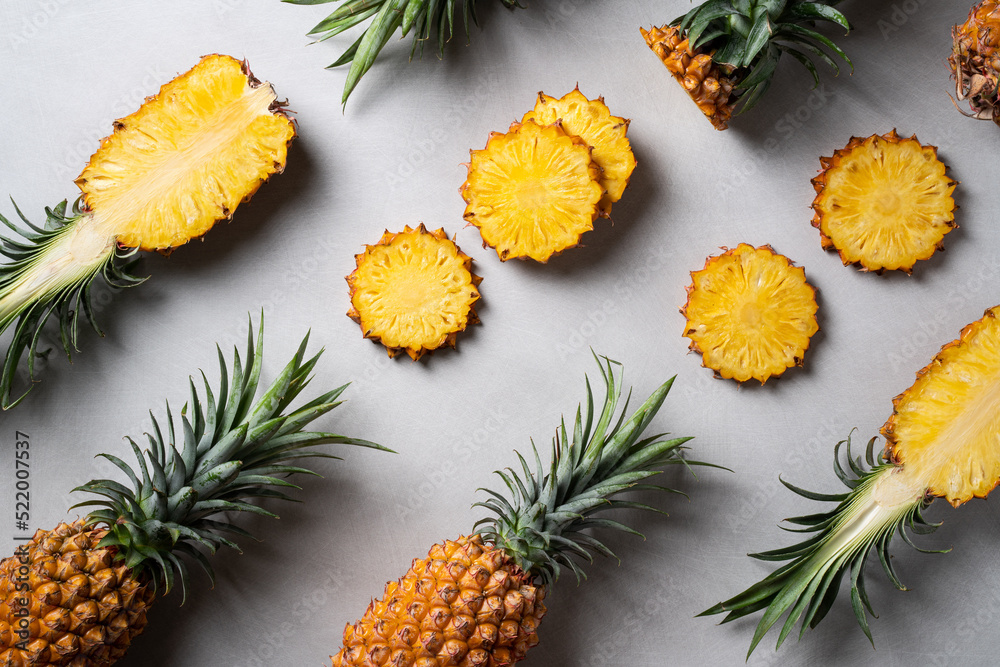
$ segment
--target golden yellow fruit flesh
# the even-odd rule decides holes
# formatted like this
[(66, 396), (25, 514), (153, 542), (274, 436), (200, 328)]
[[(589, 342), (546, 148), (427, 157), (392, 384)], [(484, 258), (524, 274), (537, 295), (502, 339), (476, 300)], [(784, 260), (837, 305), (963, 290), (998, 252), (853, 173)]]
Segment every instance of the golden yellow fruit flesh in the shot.
[(540, 92), (534, 109), (525, 114), (522, 123), (530, 120), (542, 125), (550, 125), (558, 121), (564, 131), (571, 135), (578, 136), (588, 145), (592, 147), (592, 158), (602, 170), (600, 184), (607, 191), (600, 203), (601, 212), (606, 215), (610, 214), (612, 204), (620, 200), (637, 163), (626, 135), (630, 123), (627, 119), (610, 115), (610, 110), (601, 98), (589, 101), (578, 88), (558, 99)]
[(114, 133), (105, 139), (77, 180), (87, 207), (93, 212), (94, 223), (124, 246), (150, 250), (170, 249), (205, 234), (218, 220), (230, 217), (240, 203), (248, 198), (273, 174), (284, 170), (288, 145), (295, 135), (294, 123), (281, 109), (271, 85), (257, 81), (240, 61), (228, 56), (212, 55), (204, 57), (194, 68), (163, 86), (158, 95), (144, 103), (139, 110), (117, 122)]
[(866, 139), (853, 138), (844, 150), (836, 151), (832, 158), (822, 158), (823, 172), (813, 181), (817, 194), (813, 206), (816, 213), (812, 224), (820, 230), (824, 247), (837, 249), (845, 265), (855, 263), (870, 271), (899, 270), (909, 272), (918, 260), (930, 258), (941, 245), (943, 237), (954, 228), (954, 200), (952, 196), (956, 183), (946, 175), (946, 167), (938, 158), (935, 146), (922, 146), (915, 137), (903, 139), (894, 132), (883, 136), (874, 135)]
[(801, 364), (811, 338), (817, 331), (815, 290), (806, 280), (804, 270), (766, 246), (755, 248), (747, 244), (741, 244), (736, 248), (708, 259), (703, 270), (692, 272), (692, 284), (688, 289), (688, 300), (681, 312), (687, 319), (683, 335), (691, 340), (691, 349), (702, 354), (703, 365), (716, 371), (721, 377), (744, 382), (753, 378), (763, 383), (770, 377), (782, 374), (786, 368)]
[(920, 371), (913, 386), (894, 400), (894, 413), (883, 428), (891, 456), (912, 477), (922, 480), (932, 495), (943, 497), (956, 506), (975, 497), (985, 497), (1000, 481), (1000, 318), (1000, 305), (987, 311), (982, 319), (964, 328), (959, 339), (946, 345), (929, 365)]
[(407, 226), (401, 233), (386, 232), (377, 245), (367, 247), (365, 252), (356, 256), (357, 268), (347, 279), (350, 289), (352, 308), (347, 314), (360, 324), (365, 337), (380, 341), (392, 356), (404, 350), (415, 361), (427, 352), (446, 345), (454, 347), (457, 333), (465, 330), (468, 324), (479, 322), (473, 305), (480, 297), (478, 286), (482, 279), (471, 272), (471, 261), (441, 229), (430, 233), (421, 225), (415, 230)]
[(581, 138), (568, 135), (558, 124), (544, 126), (529, 121), (513, 124), (507, 134), (493, 133), (484, 150), (472, 150), (467, 179), (460, 191), (467, 204), (464, 218), (479, 229), (485, 245), (495, 248), (501, 260), (512, 258), (530, 258), (544, 263), (553, 255), (578, 244), (581, 235), (593, 228), (593, 223), (600, 213), (599, 203), (606, 192), (600, 184), (601, 169), (592, 159), (591, 149)]

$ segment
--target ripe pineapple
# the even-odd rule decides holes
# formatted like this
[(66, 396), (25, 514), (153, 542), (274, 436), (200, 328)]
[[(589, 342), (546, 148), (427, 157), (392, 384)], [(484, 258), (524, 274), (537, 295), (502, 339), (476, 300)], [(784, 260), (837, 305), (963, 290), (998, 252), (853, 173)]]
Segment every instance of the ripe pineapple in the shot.
[(748, 244), (739, 244), (736, 248), (707, 259), (703, 270), (692, 272), (692, 284), (687, 288), (688, 300), (680, 312), (687, 317), (683, 336), (691, 339), (690, 349), (702, 355), (703, 365), (716, 371), (719, 376), (742, 383), (752, 378), (764, 383), (769, 377), (781, 375), (788, 367), (801, 366), (812, 336), (818, 331), (816, 291), (806, 280), (804, 270), (766, 245), (756, 248)]
[(731, 116), (752, 109), (768, 89), (782, 54), (786, 53), (804, 66), (818, 85), (819, 78), (814, 59), (825, 62), (839, 74), (839, 65), (819, 47), (824, 46), (854, 69), (849, 57), (828, 38), (812, 29), (820, 21), (831, 22), (851, 31), (847, 18), (833, 6), (839, 0), (790, 0), (786, 2), (767, 0), (708, 0), (667, 25), (640, 31), (648, 45), (718, 130), (727, 129)]
[(558, 121), (564, 131), (571, 135), (580, 137), (586, 144), (592, 147), (592, 158), (602, 170), (600, 183), (606, 192), (600, 203), (601, 214), (609, 217), (612, 204), (620, 200), (636, 164), (630, 143), (626, 136), (630, 121), (621, 117), (612, 116), (602, 97), (590, 101), (577, 88), (558, 99), (540, 92), (534, 109), (525, 114), (521, 123), (531, 120), (541, 125), (549, 125)]
[(415, 361), (427, 353), (444, 346), (455, 347), (456, 336), (470, 324), (479, 322), (474, 305), (480, 298), (478, 287), (482, 278), (471, 272), (472, 260), (440, 229), (429, 233), (421, 223), (416, 230), (406, 226), (401, 233), (385, 232), (378, 244), (366, 247), (365, 252), (355, 256), (357, 267), (346, 279), (350, 288), (352, 308), (347, 314), (360, 325), (364, 336), (384, 345), (390, 357), (404, 351)]
[(460, 191), (467, 205), (463, 218), (479, 229), (485, 246), (493, 247), (502, 261), (512, 258), (529, 258), (544, 263), (552, 256), (577, 245), (582, 234), (593, 229), (593, 223), (601, 212), (600, 204), (606, 193), (601, 183), (601, 169), (592, 156), (592, 148), (581, 138), (567, 133), (559, 122), (543, 126), (530, 119), (522, 123), (514, 123), (506, 134), (492, 132), (484, 150), (472, 150), (468, 176)]
[(937, 155), (937, 147), (921, 145), (916, 137), (902, 138), (894, 131), (884, 135), (873, 135), (865, 139), (853, 137), (844, 149), (836, 151), (831, 158), (821, 157), (822, 173), (812, 180), (817, 195), (812, 206), (815, 211), (813, 226), (820, 230), (822, 244), (825, 249), (836, 249), (845, 265), (856, 263), (865, 271), (901, 270), (910, 273), (916, 261), (930, 258), (937, 249), (943, 248), (943, 237), (955, 228), (953, 192), (957, 184), (946, 175), (947, 168)]
[(1000, 4), (995, 0), (983, 0), (971, 9), (967, 20), (963, 25), (954, 27), (952, 32), (954, 43), (952, 55), (948, 58), (956, 83), (956, 98), (961, 101), (968, 101), (970, 112), (966, 114), (974, 118), (993, 121), (1000, 124), (1000, 48)]
[(257, 81), (245, 63), (223, 55), (208, 55), (189, 71), (163, 86), (158, 95), (148, 99), (137, 112), (114, 123), (114, 133), (105, 139), (77, 180), (82, 196), (67, 215), (66, 202), (46, 211), (46, 223), (36, 227), (17, 211), (27, 230), (20, 229), (0, 215), (0, 220), (22, 239), (0, 239), (0, 252), (11, 261), (0, 266), (0, 333), (17, 322), (0, 374), (0, 407), (14, 407), (25, 395), (12, 399), (12, 386), (20, 359), (27, 353), (31, 378), (40, 330), (53, 314), (58, 320), (62, 346), (68, 356), (76, 346), (80, 310), (100, 335), (89, 300), (92, 283), (100, 275), (113, 287), (133, 286), (145, 280), (132, 275), (127, 260), (140, 250), (168, 251), (206, 233), (219, 220), (231, 217), (240, 203), (249, 199), (263, 182), (285, 167), (287, 148), (297, 131), (270, 84)]
[(797, 545), (752, 556), (765, 560), (790, 562), (744, 592), (707, 610), (704, 614), (728, 613), (724, 623), (764, 609), (750, 646), (751, 652), (771, 627), (787, 612), (778, 640), (779, 647), (801, 618), (801, 634), (821, 621), (836, 598), (842, 578), (849, 573), (852, 604), (857, 621), (868, 638), (872, 639), (865, 612), (874, 615), (865, 592), (864, 565), (875, 551), (888, 577), (897, 588), (904, 589), (893, 568), (888, 548), (895, 531), (910, 545), (914, 545), (905, 529), (921, 534), (933, 531), (939, 524), (926, 524), (921, 513), (938, 496), (957, 506), (973, 498), (985, 498), (1000, 480), (1000, 449), (995, 445), (1000, 437), (997, 384), (1000, 368), (1000, 306), (987, 310), (983, 318), (965, 327), (958, 339), (944, 346), (930, 364), (917, 373), (916, 383), (893, 400), (894, 412), (881, 430), (887, 442), (881, 455), (872, 455), (876, 437), (867, 444), (867, 470), (859, 457), (853, 460), (847, 443), (847, 470), (839, 461), (840, 442), (835, 449), (836, 471), (849, 492), (832, 495), (807, 492), (781, 480), (789, 489), (809, 499), (839, 503), (830, 511), (788, 520), (815, 536)]
[(98, 497), (74, 506), (95, 508), (86, 517), (38, 532), (12, 556), (0, 562), (0, 665), (26, 667), (60, 666), (107, 667), (119, 660), (146, 625), (146, 614), (158, 591), (167, 592), (178, 583), (186, 596), (190, 563), (198, 563), (212, 578), (212, 569), (205, 555), (223, 546), (238, 548), (226, 535), (250, 536), (224, 513), (245, 512), (275, 517), (270, 511), (249, 502), (252, 498), (291, 498), (272, 487), (299, 488), (285, 480), (288, 475), (312, 472), (292, 464), (298, 459), (330, 456), (312, 447), (333, 443), (380, 447), (369, 442), (323, 432), (303, 432), (304, 426), (336, 407), (344, 386), (326, 393), (289, 412), (288, 407), (306, 385), (319, 356), (304, 358), (308, 335), (292, 359), (262, 397), (254, 401), (262, 365), (262, 329), (255, 347), (251, 328), (244, 365), (237, 351), (234, 355), (232, 375), (227, 382), (226, 364), (220, 349), (221, 383), (215, 394), (206, 380), (204, 402), (191, 383), (191, 400), (182, 412), (180, 438), (168, 408), (165, 434), (154, 417), (146, 453), (129, 438), (136, 460), (131, 466), (111, 454), (101, 454), (126, 474), (132, 488), (111, 480), (95, 480), (75, 489)]
[(662, 385), (630, 418), (614, 417), (622, 387), (610, 360), (600, 365), (607, 392), (604, 406), (595, 422), (589, 380), (584, 408), (578, 410), (571, 438), (563, 422), (554, 439), (550, 466), (545, 469), (533, 445), (534, 468), (519, 454), (522, 474), (510, 468), (498, 472), (510, 493), (487, 491), (491, 497), (476, 504), (497, 515), (477, 522), (475, 534), (433, 545), (425, 559), (416, 559), (402, 579), (387, 584), (383, 597), (372, 602), (361, 619), (345, 628), (342, 648), (333, 659), (333, 667), (385, 665), (430, 667), (461, 666), (503, 667), (519, 661), (538, 641), (537, 628), (546, 611), (543, 599), (564, 566), (581, 578), (582, 574), (577, 558), (592, 560), (592, 554), (614, 555), (587, 528), (612, 528), (635, 533), (619, 522), (594, 516), (607, 509), (649, 506), (614, 498), (626, 490), (668, 490), (643, 482), (666, 464), (690, 464), (679, 456), (689, 438), (664, 440), (657, 436), (643, 438), (643, 433), (667, 395), (673, 380)]

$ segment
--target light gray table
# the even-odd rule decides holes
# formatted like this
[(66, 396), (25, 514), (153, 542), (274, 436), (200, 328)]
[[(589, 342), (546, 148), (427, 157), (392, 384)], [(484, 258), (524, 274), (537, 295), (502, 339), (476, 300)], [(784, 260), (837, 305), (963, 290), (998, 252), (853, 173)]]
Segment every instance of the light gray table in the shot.
[[(688, 2), (539, 0), (516, 14), (481, 2), (484, 31), (449, 46), (447, 57), (405, 64), (409, 43), (392, 42), (342, 113), (339, 101), (344, 72), (324, 72), (350, 38), (309, 46), (304, 33), (329, 9), (295, 7), (272, 0), (179, 0), (163, 3), (62, 0), (6, 0), (0, 7), (0, 86), (7, 102), (0, 137), (0, 182), (27, 213), (75, 195), (74, 179), (115, 118), (129, 113), (157, 87), (210, 51), (244, 57), (296, 110), (300, 129), (285, 172), (200, 243), (142, 261), (148, 284), (100, 301), (106, 341), (86, 332), (72, 366), (54, 355), (25, 405), (0, 417), (3, 469), (8, 470), (14, 430), (29, 432), (34, 446), (32, 525), (47, 528), (68, 517), (69, 489), (113, 469), (92, 457), (100, 450), (127, 455), (122, 435), (142, 435), (148, 409), (184, 403), (187, 376), (202, 367), (215, 378), (214, 343), (242, 340), (247, 314), (265, 308), (267, 377), (272, 378), (308, 328), (326, 350), (314, 387), (354, 380), (346, 403), (320, 426), (385, 443), (399, 455), (349, 449), (342, 460), (316, 463), (326, 478), (304, 480), (303, 505), (278, 507), (282, 520), (249, 522), (265, 542), (214, 559), (220, 580), (213, 591), (202, 576), (185, 606), (173, 595), (155, 605), (148, 630), (121, 665), (323, 665), (338, 648), (342, 628), (434, 542), (469, 530), (481, 513), (470, 508), (479, 486), (498, 483), (490, 471), (513, 463), (512, 449), (545, 442), (582, 397), (584, 373), (595, 373), (589, 347), (625, 362), (627, 380), (643, 396), (674, 373), (678, 383), (653, 427), (695, 437), (691, 455), (735, 470), (667, 475), (692, 497), (655, 499), (671, 516), (628, 516), (649, 539), (609, 536), (623, 563), (599, 561), (580, 587), (567, 577), (553, 590), (540, 644), (524, 664), (535, 667), (741, 665), (756, 619), (723, 627), (693, 615), (771, 571), (743, 554), (789, 543), (776, 524), (783, 517), (817, 510), (778, 486), (777, 475), (812, 489), (836, 491), (831, 446), (856, 426), (864, 440), (891, 414), (891, 400), (959, 329), (999, 301), (995, 214), (997, 127), (961, 118), (948, 98), (950, 27), (965, 18), (969, 2), (845, 2), (857, 30), (841, 42), (858, 65), (854, 76), (830, 77), (812, 92), (805, 71), (788, 61), (762, 105), (723, 134), (713, 130), (644, 45), (637, 28), (667, 21), (687, 9)], [(639, 166), (611, 225), (601, 220), (585, 243), (545, 266), (498, 260), (462, 222), (462, 161), (531, 106), (538, 89), (559, 96), (577, 84), (627, 118)], [(897, 544), (896, 566), (912, 592), (896, 592), (874, 565), (869, 578), (876, 652), (856, 626), (844, 595), (819, 628), (774, 654), (772, 634), (751, 658), (750, 665), (987, 665), (997, 662), (997, 518), (981, 501), (955, 511), (939, 502), (928, 515), (946, 524), (924, 544), (955, 549), (947, 556), (924, 556)], [(918, 266), (913, 276), (861, 274), (822, 250), (809, 218), (818, 160), (857, 136), (895, 129), (939, 146), (959, 186), (959, 230), (946, 237), (947, 251)], [(769, 243), (802, 265), (821, 292), (821, 327), (805, 366), (761, 387), (714, 380), (680, 335), (687, 276), (720, 246)], [(353, 255), (389, 229), (422, 221), (456, 235), (483, 277), (482, 325), (424, 363), (388, 359), (344, 314)], [(12, 476), (0, 475), (0, 508), (13, 503)], [(13, 530), (0, 515), (0, 547), (11, 553)]]

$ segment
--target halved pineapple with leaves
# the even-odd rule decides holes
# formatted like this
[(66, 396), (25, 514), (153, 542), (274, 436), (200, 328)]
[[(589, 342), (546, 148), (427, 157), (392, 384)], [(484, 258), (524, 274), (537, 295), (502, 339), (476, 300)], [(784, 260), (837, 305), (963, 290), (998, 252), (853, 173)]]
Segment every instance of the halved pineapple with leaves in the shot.
[(636, 161), (627, 134), (630, 121), (621, 117), (613, 116), (602, 97), (591, 100), (581, 93), (578, 86), (574, 90), (558, 99), (540, 92), (535, 107), (523, 116), (522, 123), (530, 120), (542, 125), (549, 125), (558, 121), (562, 129), (569, 134), (580, 137), (586, 144), (592, 147), (592, 158), (602, 170), (600, 183), (606, 192), (600, 203), (601, 215), (610, 215), (611, 205), (620, 200), (636, 166)]
[(485, 246), (493, 247), (502, 261), (512, 258), (531, 259), (544, 263), (552, 256), (577, 245), (582, 234), (593, 229), (593, 223), (601, 213), (600, 204), (606, 193), (601, 183), (602, 170), (593, 158), (592, 149), (583, 139), (567, 132), (558, 121), (549, 125), (541, 125), (532, 120), (512, 124), (507, 134), (492, 132), (484, 150), (472, 150), (467, 179), (460, 191), (467, 205), (463, 218), (479, 229)]
[(11, 261), (0, 266), (0, 332), (17, 322), (0, 375), (0, 404), (5, 409), (17, 404), (23, 396), (12, 398), (12, 386), (21, 357), (28, 353), (28, 376), (32, 376), (40, 330), (52, 315), (58, 320), (62, 345), (68, 356), (76, 345), (80, 311), (100, 334), (90, 303), (91, 284), (100, 275), (112, 286), (131, 286), (143, 281), (130, 273), (126, 260), (139, 250), (168, 251), (206, 233), (218, 220), (230, 218), (240, 203), (249, 199), (264, 181), (285, 167), (288, 146), (296, 134), (295, 124), (269, 84), (255, 79), (246, 63), (224, 55), (208, 55), (186, 73), (165, 84), (157, 95), (148, 99), (137, 112), (114, 123), (114, 133), (105, 139), (76, 182), (83, 196), (68, 214), (65, 202), (47, 211), (45, 226), (34, 226), (17, 210), (27, 229), (22, 229), (0, 216), (1, 221), (23, 239), (0, 239), (0, 252)]
[(888, 548), (895, 532), (913, 546), (906, 529), (919, 534), (932, 531), (939, 525), (925, 523), (921, 512), (938, 496), (957, 506), (973, 498), (984, 498), (1000, 483), (1000, 305), (985, 312), (983, 318), (965, 327), (958, 339), (944, 346), (930, 364), (917, 373), (917, 382), (893, 400), (894, 411), (882, 429), (887, 444), (879, 457), (873, 454), (876, 437), (868, 443), (866, 468), (859, 457), (853, 460), (847, 438), (847, 468), (839, 461), (840, 442), (835, 449), (837, 474), (849, 490), (841, 494), (821, 494), (805, 491), (781, 480), (786, 487), (809, 499), (839, 503), (831, 511), (788, 519), (802, 531), (816, 533), (804, 542), (783, 549), (752, 555), (770, 561), (792, 561), (744, 592), (707, 610), (705, 614), (727, 613), (727, 622), (764, 609), (751, 643), (751, 652), (771, 627), (787, 613), (778, 638), (778, 647), (801, 620), (801, 633), (819, 623), (835, 601), (842, 579), (849, 575), (851, 600), (857, 622), (871, 641), (872, 637), (865, 612), (874, 615), (865, 591), (865, 564), (874, 551), (895, 587), (904, 589), (893, 568)]
[(821, 157), (822, 173), (812, 180), (817, 194), (813, 204), (815, 214), (812, 225), (820, 230), (823, 248), (837, 250), (845, 265), (857, 263), (866, 271), (900, 270), (910, 273), (916, 261), (930, 258), (942, 245), (944, 236), (955, 228), (953, 192), (957, 184), (947, 174), (947, 166), (938, 158), (936, 147), (920, 144), (916, 137), (902, 138), (894, 131), (884, 135), (873, 135), (865, 139), (853, 137), (844, 149), (835, 151), (831, 158)]
[(390, 357), (405, 351), (414, 361), (442, 346), (455, 347), (456, 336), (470, 324), (479, 323), (474, 304), (481, 298), (478, 288), (482, 278), (472, 273), (472, 260), (440, 229), (430, 233), (421, 223), (415, 230), (407, 226), (399, 233), (386, 232), (376, 245), (366, 246), (366, 251), (355, 256), (357, 267), (347, 278), (352, 306), (348, 315), (360, 325), (364, 336), (384, 345)]
[(788, 367), (801, 365), (812, 336), (818, 331), (816, 291), (806, 280), (804, 270), (766, 245), (756, 248), (748, 244), (739, 245), (707, 260), (704, 269), (691, 273), (692, 283), (688, 288), (688, 301), (680, 311), (686, 318), (684, 336), (692, 340), (690, 349), (701, 354), (704, 366), (715, 370), (719, 376), (742, 383), (752, 378), (764, 383), (769, 377), (781, 375)]

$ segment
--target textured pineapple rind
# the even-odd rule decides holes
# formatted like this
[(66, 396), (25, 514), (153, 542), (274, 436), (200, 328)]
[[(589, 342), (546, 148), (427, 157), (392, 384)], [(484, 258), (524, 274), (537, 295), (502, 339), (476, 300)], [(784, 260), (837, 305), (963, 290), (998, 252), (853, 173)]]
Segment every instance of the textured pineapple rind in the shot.
[[(908, 402), (918, 399), (939, 374), (946, 373), (952, 363), (962, 360), (962, 356), (975, 344), (977, 335), (990, 323), (994, 324), (1000, 312), (1000, 304), (986, 311), (981, 319), (967, 325), (961, 330), (959, 338), (945, 344), (929, 364), (917, 372), (914, 384), (893, 399), (893, 413), (881, 429), (881, 433), (886, 439), (886, 456), (896, 464), (905, 467), (908, 459), (907, 452), (907, 443), (900, 441), (897, 430)], [(983, 480), (973, 488), (969, 487), (964, 488), (958, 493), (930, 485), (927, 490), (930, 495), (944, 498), (951, 504), (956, 507), (973, 498), (986, 498), (1000, 482), (1000, 476)]]
[[(0, 560), (0, 664), (16, 666), (77, 666), (106, 667), (118, 661), (146, 625), (146, 613), (154, 598), (153, 588), (142, 575), (137, 576), (116, 558), (116, 548), (97, 546), (108, 531), (100, 528), (88, 528), (82, 519), (63, 524), (50, 531), (39, 530), (14, 556)], [(26, 580), (28, 591), (18, 590)]]
[(640, 26), (640, 31), (649, 48), (657, 55), (669, 71), (717, 130), (726, 130), (733, 113), (736, 101), (734, 91), (735, 82), (713, 59), (711, 54), (699, 48), (692, 49), (686, 36), (678, 27), (665, 25), (661, 27), (652, 26), (648, 31)]
[[(116, 162), (125, 150), (122, 145), (126, 131), (138, 136), (135, 141), (148, 140), (143, 131), (143, 124), (150, 116), (154, 122), (175, 95), (185, 92), (185, 88), (194, 77), (201, 74), (201, 69), (216, 65), (239, 68), (249, 89), (256, 89), (266, 85), (274, 93), (272, 85), (258, 80), (250, 70), (247, 61), (240, 61), (230, 56), (218, 54), (211, 54), (202, 57), (194, 67), (163, 85), (158, 93), (147, 98), (138, 110), (114, 123), (114, 132), (103, 139), (100, 147), (92, 156), (76, 181), (82, 192), (85, 209), (100, 213), (100, 205), (94, 202), (92, 181), (106, 180), (108, 176), (97, 169), (105, 162), (118, 169)], [(275, 100), (267, 107), (272, 116), (281, 119), (284, 136), (283, 144), (267, 165), (261, 165), (260, 174), (247, 181), (225, 201), (214, 201), (217, 210), (213, 213), (203, 212), (200, 222), (192, 226), (189, 212), (185, 213), (187, 229), (175, 231), (166, 241), (140, 238), (134, 231), (114, 229), (107, 230), (117, 237), (117, 242), (123, 247), (168, 253), (173, 249), (205, 234), (220, 220), (231, 220), (239, 203), (248, 202), (257, 191), (272, 175), (283, 173), (286, 164), (288, 148), (297, 134), (295, 119), (285, 110), (286, 103)], [(151, 206), (163, 205), (161, 201)]]
[[(689, 350), (703, 356), (702, 366), (713, 370), (719, 378), (736, 380), (739, 384), (754, 378), (764, 384), (768, 378), (781, 376), (785, 370), (794, 366), (803, 367), (805, 354), (811, 344), (811, 337), (819, 330), (816, 314), (818, 307), (816, 299), (816, 290), (806, 279), (804, 268), (798, 267), (788, 258), (778, 253), (768, 244), (755, 248), (751, 244), (742, 243), (733, 249), (722, 247), (723, 253), (706, 259), (705, 265), (701, 270), (691, 272), (692, 284), (686, 288), (687, 300), (680, 312), (686, 319), (683, 336), (691, 339)], [(795, 275), (801, 282), (801, 286), (810, 292), (813, 307), (810, 314), (810, 327), (804, 344), (796, 349), (792, 359), (783, 369), (772, 371), (757, 369), (739, 376), (730, 368), (721, 365), (717, 367), (707, 364), (702, 350), (694, 336), (693, 321), (689, 314), (692, 298), (696, 291), (696, 284), (699, 276), (709, 274), (721, 258), (749, 251), (768, 254), (784, 261), (791, 275)]]
[[(814, 212), (812, 224), (820, 233), (822, 247), (826, 250), (836, 250), (845, 266), (855, 264), (864, 272), (882, 273), (886, 270), (900, 270), (910, 274), (917, 261), (929, 259), (938, 250), (944, 250), (943, 237), (958, 226), (954, 221), (954, 200), (949, 217), (944, 221), (944, 227), (935, 242), (929, 245), (922, 251), (901, 259), (897, 265), (891, 266), (880, 264), (863, 256), (853, 258), (832, 239), (826, 226), (823, 211), (823, 207), (828, 196), (827, 183), (830, 172), (838, 167), (845, 158), (858, 148), (875, 143), (880, 140), (895, 144), (914, 142), (923, 150), (930, 151), (939, 163), (937, 147), (920, 144), (915, 135), (902, 139), (895, 129), (883, 135), (872, 135), (865, 138), (852, 136), (848, 143), (843, 149), (835, 150), (831, 157), (820, 157), (821, 173), (811, 180), (817, 194), (812, 205)], [(948, 196), (953, 192), (958, 183), (948, 178)]]
[(1000, 90), (1000, 4), (993, 0), (986, 0), (973, 6), (965, 23), (952, 29), (953, 47), (949, 62), (956, 85), (955, 97), (960, 101), (968, 101), (970, 112), (961, 112), (965, 115), (982, 120), (991, 120), (1000, 125), (1000, 105), (997, 101)]
[[(346, 314), (361, 327), (364, 337), (384, 346), (390, 358), (404, 352), (415, 361), (441, 347), (455, 348), (458, 334), (465, 330), (468, 325), (481, 323), (474, 306), (481, 297), (478, 288), (483, 279), (472, 271), (472, 258), (461, 251), (455, 242), (449, 239), (443, 228), (433, 231), (428, 231), (422, 222), (417, 228), (412, 228), (407, 225), (402, 232), (394, 233), (386, 230), (380, 240), (373, 246), (366, 246), (366, 251), (355, 255), (356, 269), (345, 278), (349, 286), (351, 308)], [(461, 314), (452, 330), (446, 331), (438, 343), (426, 345), (420, 344), (401, 346), (394, 346), (385, 342), (380, 334), (370, 326), (366, 326), (365, 317), (358, 308), (356, 282), (372, 250), (377, 247), (390, 245), (403, 234), (427, 234), (443, 242), (453, 246), (458, 258), (462, 263), (463, 269), (468, 275), (467, 285), (470, 291), (470, 301), (467, 312)]]
[(484, 543), (480, 536), (475, 535), (435, 545), (429, 551), (426, 559), (415, 559), (407, 573), (399, 581), (387, 583), (382, 599), (373, 600), (361, 620), (345, 626), (342, 649), (332, 659), (333, 667), (381, 665), (418, 665), (422, 667), (507, 667), (523, 659), (529, 649), (538, 643), (537, 627), (546, 611), (544, 604), (545, 588), (534, 584), (533, 577), (520, 569), (499, 549)]

